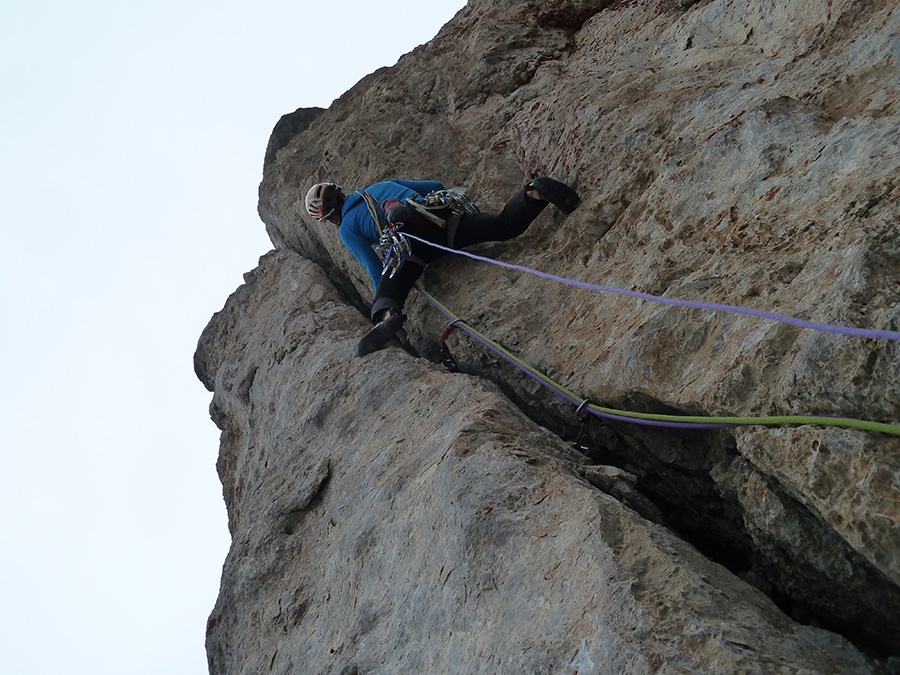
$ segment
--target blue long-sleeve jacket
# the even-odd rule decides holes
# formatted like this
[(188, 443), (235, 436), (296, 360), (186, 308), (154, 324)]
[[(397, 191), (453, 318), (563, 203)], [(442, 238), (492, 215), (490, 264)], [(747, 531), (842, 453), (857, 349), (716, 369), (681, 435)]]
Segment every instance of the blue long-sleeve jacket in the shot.
[[(342, 241), (364, 266), (370, 275), (376, 290), (380, 279), (382, 270), (382, 262), (372, 247), (379, 242), (378, 230), (360, 193), (356, 192), (347, 196), (342, 209), (342, 218), (339, 232)], [(395, 179), (376, 183), (365, 189), (374, 199), (379, 206), (384, 200), (393, 199), (403, 200), (417, 194), (423, 196), (433, 191), (445, 189), (442, 183), (435, 181), (415, 181)], [(379, 216), (384, 217), (379, 207)]]

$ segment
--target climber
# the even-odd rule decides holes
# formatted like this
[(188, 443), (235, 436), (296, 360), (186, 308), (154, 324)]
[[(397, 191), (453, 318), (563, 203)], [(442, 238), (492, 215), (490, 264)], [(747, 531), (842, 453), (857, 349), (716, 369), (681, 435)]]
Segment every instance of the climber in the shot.
[[(499, 214), (480, 213), (473, 203), (458, 192), (447, 191), (439, 181), (386, 180), (348, 195), (336, 183), (317, 183), (309, 189), (305, 201), (308, 212), (317, 221), (338, 226), (342, 242), (359, 260), (370, 274), (375, 288), (375, 295), (370, 317), (375, 325), (358, 343), (357, 354), (363, 356), (383, 348), (395, 335), (406, 350), (416, 356), (416, 351), (409, 343), (403, 324), (406, 318), (402, 311), (407, 296), (426, 265), (445, 254), (442, 250), (402, 236), (408, 234), (451, 248), (460, 249), (482, 242), (509, 240), (523, 233), (550, 202), (567, 215), (580, 204), (578, 194), (565, 184), (548, 177), (533, 177), (531, 181), (511, 198)], [(384, 264), (373, 248), (379, 245), (387, 251)]]

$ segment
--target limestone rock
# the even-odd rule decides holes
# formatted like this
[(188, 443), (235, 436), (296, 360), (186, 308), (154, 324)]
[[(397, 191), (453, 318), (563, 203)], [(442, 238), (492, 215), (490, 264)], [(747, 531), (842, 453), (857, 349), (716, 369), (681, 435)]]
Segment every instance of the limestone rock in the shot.
[(220, 465), (233, 543), (224, 567), (221, 593), (208, 625), (210, 673), (253, 673), (574, 672), (568, 664), (595, 664), (596, 672), (762, 672), (873, 673), (864, 656), (839, 635), (791, 621), (765, 595), (582, 478), (580, 471), (632, 481), (619, 470), (584, 469), (585, 458), (522, 414), (494, 386), (467, 374), (452, 374), (395, 348), (376, 353), (362, 367), (354, 355), (356, 337), (366, 321), (340, 298), (319, 269), (290, 251), (264, 256), (258, 269), (212, 320), (198, 345), (198, 375), (215, 390), (213, 412), (223, 431)]
[[(220, 467), (234, 540), (207, 644), (214, 672), (498, 672), (563, 672), (570, 661), (603, 672), (875, 672), (900, 659), (900, 437), (814, 425), (687, 431), (581, 419), (570, 406), (458, 331), (448, 342), (464, 374), (453, 375), (393, 348), (361, 361), (352, 356), (372, 293), (369, 277), (331, 229), (308, 220), (302, 198), (311, 183), (331, 179), (351, 189), (388, 177), (432, 178), (467, 187), (485, 210), (499, 208), (532, 172), (554, 175), (578, 188), (584, 203), (568, 218), (549, 210), (515, 241), (480, 246), (478, 253), (578, 281), (663, 296), (775, 312), (815, 322), (894, 330), (900, 329), (900, 7), (888, 1), (584, 0), (473, 0), (430, 42), (361, 81), (326, 110), (297, 111), (278, 123), (267, 151), (258, 209), (277, 252), (268, 255), (205, 330), (195, 358), (199, 377), (214, 394), (210, 412), (223, 431)], [(422, 285), (457, 315), (569, 389), (601, 406), (641, 412), (718, 416), (827, 415), (900, 422), (900, 357), (897, 342), (841, 336), (744, 315), (689, 309), (572, 287), (454, 255), (430, 266)], [(407, 328), (423, 355), (434, 358), (446, 318), (420, 296), (409, 301)]]

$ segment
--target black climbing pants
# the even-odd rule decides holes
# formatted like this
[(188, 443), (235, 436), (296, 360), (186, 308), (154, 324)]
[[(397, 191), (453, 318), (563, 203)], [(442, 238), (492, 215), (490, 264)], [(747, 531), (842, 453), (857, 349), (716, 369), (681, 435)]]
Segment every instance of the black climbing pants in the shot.
[[(453, 242), (448, 245), (446, 229), (420, 216), (403, 225), (400, 231), (438, 244), (456, 249), (461, 249), (475, 244), (492, 241), (506, 241), (524, 233), (546, 206), (546, 202), (534, 204), (526, 200), (524, 188), (514, 195), (499, 214), (482, 213), (462, 216), (456, 230)], [(409, 293), (424, 270), (424, 266), (406, 259), (391, 279), (388, 273), (381, 276), (371, 311), (372, 321), (384, 308), (401, 312)], [(409, 240), (413, 254), (427, 265), (447, 253), (444, 251), (415, 240)]]

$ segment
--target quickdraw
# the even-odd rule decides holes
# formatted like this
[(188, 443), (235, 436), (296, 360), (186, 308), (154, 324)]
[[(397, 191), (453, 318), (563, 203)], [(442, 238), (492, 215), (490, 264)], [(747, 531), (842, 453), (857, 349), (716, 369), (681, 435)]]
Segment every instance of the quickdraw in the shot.
[(383, 259), (382, 276), (389, 272), (389, 278), (393, 278), (398, 270), (402, 267), (404, 261), (412, 256), (412, 249), (409, 240), (401, 233), (393, 229), (385, 229), (381, 235), (378, 246), (379, 250), (382, 251)]
[(464, 215), (472, 215), (480, 213), (478, 206), (465, 192), (465, 188), (453, 188), (433, 191), (419, 198), (409, 197), (404, 202), (420, 215), (446, 230), (446, 238), (447, 244), (451, 249), (454, 245), (455, 235), (461, 219)]
[(450, 372), (456, 373), (460, 370), (457, 362), (447, 346), (446, 341), (449, 336), (460, 322), (463, 320), (458, 318), (449, 323), (442, 333), (439, 340), (440, 350), (438, 360), (441, 365)]

